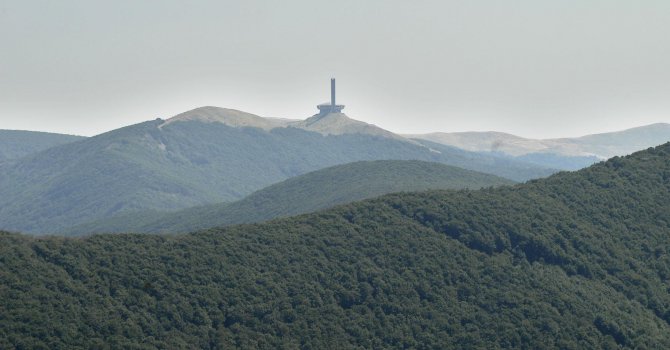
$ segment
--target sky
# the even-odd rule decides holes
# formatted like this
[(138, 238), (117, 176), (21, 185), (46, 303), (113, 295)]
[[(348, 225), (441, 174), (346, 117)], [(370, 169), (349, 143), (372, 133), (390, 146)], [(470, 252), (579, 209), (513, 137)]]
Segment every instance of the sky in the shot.
[(338, 99), (349, 117), (371, 123), (397, 133), (415, 133), (496, 130), (534, 138), (566, 137), (617, 130), (658, 122), (670, 122), (670, 0), (594, 0), (404, 1), (386, 0), (178, 1), (170, 0), (60, 1), (0, 0), (0, 129), (38, 130), (90, 136), (150, 119), (166, 118), (196, 107), (211, 105), (241, 110), (266, 117), (306, 118), (316, 113), (316, 105), (329, 99), (329, 78), (337, 77)]

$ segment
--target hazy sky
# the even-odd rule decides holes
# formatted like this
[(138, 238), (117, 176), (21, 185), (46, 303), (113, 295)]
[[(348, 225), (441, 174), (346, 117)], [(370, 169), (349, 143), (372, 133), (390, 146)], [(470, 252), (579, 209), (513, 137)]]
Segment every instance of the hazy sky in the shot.
[(265, 1), (65, 1), (0, 0), (0, 129), (25, 129), (91, 135), (145, 120), (168, 117), (199, 106), (210, 105), (233, 108), (269, 117), (307, 118), (316, 112), (315, 104), (329, 100), (329, 77), (338, 78), (338, 99), (349, 116), (402, 134), (438, 131), (498, 130), (530, 137), (572, 136), (620, 129), (656, 122), (670, 122), (670, 1), (563, 0), (493, 1), (369, 1), (299, 0)]

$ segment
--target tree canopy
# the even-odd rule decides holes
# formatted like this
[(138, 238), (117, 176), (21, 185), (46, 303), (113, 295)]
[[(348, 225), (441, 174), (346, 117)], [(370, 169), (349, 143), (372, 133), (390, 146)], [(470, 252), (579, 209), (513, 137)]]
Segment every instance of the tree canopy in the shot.
[(477, 349), (504, 348), (622, 348), (654, 349), (670, 347), (670, 143), (622, 158), (615, 158), (575, 173), (565, 173), (519, 185), (491, 189), (393, 194), (312, 214), (175, 236), (119, 234), (74, 239), (57, 237), (35, 238), (7, 233), (0, 235), (0, 348), (279, 348), (454, 348)]

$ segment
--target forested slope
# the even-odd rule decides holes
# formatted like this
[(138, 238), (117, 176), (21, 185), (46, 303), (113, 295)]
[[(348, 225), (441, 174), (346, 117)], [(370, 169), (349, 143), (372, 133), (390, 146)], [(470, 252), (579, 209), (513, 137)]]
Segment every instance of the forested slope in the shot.
[(68, 143), (84, 139), (85, 137), (53, 133), (16, 130), (0, 130), (0, 162), (19, 158), (48, 149), (49, 148)]
[(338, 207), (327, 211), (253, 225), (244, 225), (179, 236), (137, 235), (100, 235), (83, 239), (33, 238), (12, 234), (0, 235), (0, 347), (34, 347), (255, 348), (478, 348), (640, 348), (655, 349), (670, 348), (670, 143), (623, 158), (615, 158), (575, 173), (563, 173), (521, 185), (476, 191), (437, 191), (415, 194), (395, 194)]
[(307, 213), (346, 203), (395, 192), (423, 191), (431, 189), (475, 189), (486, 187), (512, 184), (512, 181), (492, 175), (472, 171), (438, 163), (409, 160), (380, 160), (376, 161), (363, 161), (330, 167), (294, 177), (255, 192), (241, 200), (235, 202), (193, 207), (175, 212), (137, 212), (92, 222), (59, 231), (65, 235), (78, 235), (94, 233), (129, 232), (156, 233), (166, 233), (189, 232), (199, 229), (243, 223), (261, 222), (274, 218)]
[[(53, 233), (71, 226), (140, 210), (171, 211), (199, 205), (233, 201), (243, 198), (255, 191), (288, 178), (331, 166), (355, 161), (389, 159), (434, 161), (520, 180), (547, 176), (555, 170), (517, 161), (500, 159), (470, 152), (445, 150), (441, 154), (407, 140), (376, 135), (353, 133), (327, 135), (294, 127), (276, 127), (269, 129), (257, 127), (265, 119), (257, 116), (251, 117), (241, 112), (207, 107), (205, 119), (200, 108), (186, 113), (196, 119), (153, 120), (122, 128), (79, 141), (46, 150), (0, 166), (0, 229), (33, 233)], [(212, 116), (229, 117), (239, 117), (233, 125), (211, 121)]]

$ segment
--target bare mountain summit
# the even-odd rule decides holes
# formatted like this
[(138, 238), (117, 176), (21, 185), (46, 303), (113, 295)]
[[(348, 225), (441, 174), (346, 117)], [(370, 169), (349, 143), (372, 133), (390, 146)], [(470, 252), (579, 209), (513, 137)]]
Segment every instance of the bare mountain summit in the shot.
[(192, 121), (197, 121), (207, 123), (220, 123), (230, 127), (246, 127), (257, 128), (269, 131), (278, 128), (291, 127), (319, 133), (325, 135), (363, 134), (390, 138), (411, 143), (415, 142), (371, 124), (349, 118), (343, 113), (336, 113), (318, 114), (304, 120), (280, 118), (268, 118), (237, 110), (211, 106), (205, 106), (184, 112), (168, 119), (157, 127), (162, 128), (173, 123)]
[(237, 110), (210, 106), (205, 106), (181, 113), (167, 120), (158, 127), (161, 128), (172, 123), (188, 121), (197, 121), (209, 123), (221, 123), (233, 127), (252, 127), (266, 130), (270, 130), (277, 127), (283, 127), (295, 120), (275, 118), (265, 118), (249, 113)]
[(358, 134), (364, 134), (378, 136), (387, 137), (410, 142), (410, 140), (381, 128), (371, 124), (356, 120), (350, 118), (343, 113), (329, 113), (324, 115), (318, 114), (307, 119), (289, 124), (289, 126), (303, 129), (308, 131), (312, 131), (327, 135)]

